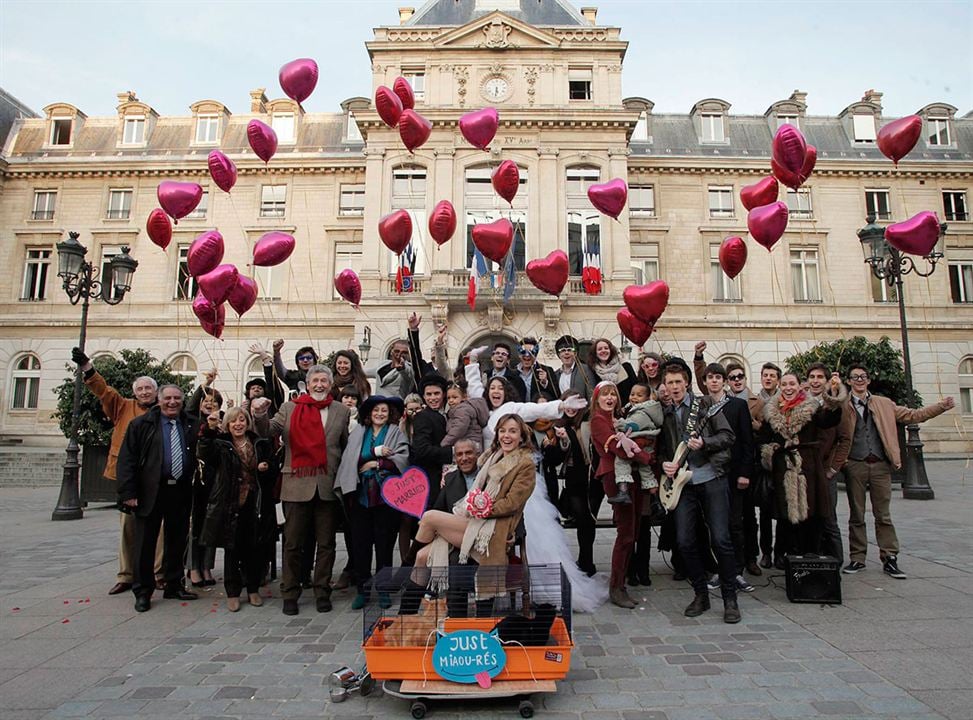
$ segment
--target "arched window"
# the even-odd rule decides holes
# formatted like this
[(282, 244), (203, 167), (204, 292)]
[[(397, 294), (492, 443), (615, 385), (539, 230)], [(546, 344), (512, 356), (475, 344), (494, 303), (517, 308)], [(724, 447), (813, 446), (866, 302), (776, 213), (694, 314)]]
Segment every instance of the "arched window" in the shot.
[(727, 366), (732, 363), (738, 364), (743, 367), (745, 372), (749, 375), (748, 366), (747, 362), (740, 356), (733, 354), (724, 354), (719, 357), (717, 361), (720, 364), (726, 369)]
[[(524, 270), (526, 262), (526, 225), (528, 206), (527, 168), (518, 166), (520, 180), (518, 191), (513, 202), (513, 208), (494, 191), (491, 181), (492, 166), (478, 166), (467, 169), (465, 175), (464, 203), (466, 211), (466, 232), (467, 242), (466, 267), (469, 268), (474, 255), (474, 246), (472, 240), (472, 229), (474, 225), (494, 222), (502, 217), (510, 220), (514, 227), (513, 253), (516, 270)], [(487, 270), (499, 270), (495, 263), (485, 259)]]
[(26, 354), (16, 361), (12, 375), (13, 389), (10, 409), (17, 410), (37, 410), (39, 395), (41, 364), (38, 358), (32, 354)]
[(244, 389), (243, 396), (246, 397), (245, 388), (247, 382), (256, 379), (264, 379), (263, 363), (260, 356), (253, 356), (247, 363), (245, 367), (245, 375), (243, 379)]
[(186, 353), (182, 353), (172, 356), (168, 363), (172, 371), (175, 375), (188, 378), (194, 382), (198, 373), (198, 368), (195, 359), (190, 355)]
[(94, 361), (102, 359), (115, 359), (115, 355), (109, 351), (100, 351), (93, 353), (90, 357), (91, 360)]
[(959, 385), (960, 401), (962, 413), (968, 415), (973, 413), (973, 357), (966, 357), (961, 362), (959, 366)]

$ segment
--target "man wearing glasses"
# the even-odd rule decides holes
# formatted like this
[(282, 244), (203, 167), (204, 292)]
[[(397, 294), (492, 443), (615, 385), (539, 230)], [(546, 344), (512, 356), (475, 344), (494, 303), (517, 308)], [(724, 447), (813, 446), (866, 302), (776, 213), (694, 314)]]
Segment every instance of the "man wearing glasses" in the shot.
[(945, 397), (935, 404), (916, 409), (899, 406), (887, 398), (871, 394), (868, 390), (870, 380), (867, 368), (860, 364), (850, 366), (848, 378), (852, 392), (852, 407), (855, 412), (849, 414), (852, 425), (850, 432), (852, 440), (846, 467), (846, 488), (850, 509), (849, 530), (850, 562), (842, 569), (845, 574), (853, 574), (865, 569), (867, 538), (864, 515), (866, 488), (869, 492), (875, 524), (875, 533), (884, 572), (893, 578), (904, 579), (908, 576), (897, 565), (899, 545), (890, 514), (891, 486), (891, 470), (902, 467), (896, 427), (896, 423), (907, 424), (920, 423), (940, 415), (953, 408), (955, 404), (952, 397)]
[(494, 344), (490, 360), (491, 364), (487, 372), (482, 373), (483, 384), (485, 388), (492, 377), (502, 377), (512, 381), (514, 373), (509, 366), (511, 354), (511, 347), (506, 343), (502, 342), (498, 342)]
[(518, 348), (520, 362), (508, 377), (520, 395), (521, 402), (535, 402), (541, 397), (549, 401), (557, 399), (558, 395), (554, 393), (552, 386), (548, 382), (546, 388), (541, 387), (539, 380), (547, 382), (553, 371), (538, 363), (536, 359), (539, 351), (539, 345), (536, 339), (528, 336), (522, 339)]
[(284, 345), (284, 339), (276, 339), (273, 344), (273, 358), (274, 366), (279, 378), (287, 385), (289, 389), (295, 391), (299, 390), (299, 383), (306, 381), (306, 374), (308, 369), (317, 363), (318, 359), (316, 351), (310, 346), (301, 347), (295, 354), (295, 361), (298, 369), (293, 370), (285, 368), (281, 355), (281, 351)]
[(553, 392), (559, 397), (568, 390), (574, 390), (587, 400), (591, 399), (592, 391), (596, 383), (588, 373), (586, 368), (577, 362), (578, 341), (571, 335), (563, 335), (555, 342), (555, 348), (562, 365), (559, 369), (555, 371), (553, 379), (549, 377), (543, 380), (538, 376), (538, 381), (542, 391)]

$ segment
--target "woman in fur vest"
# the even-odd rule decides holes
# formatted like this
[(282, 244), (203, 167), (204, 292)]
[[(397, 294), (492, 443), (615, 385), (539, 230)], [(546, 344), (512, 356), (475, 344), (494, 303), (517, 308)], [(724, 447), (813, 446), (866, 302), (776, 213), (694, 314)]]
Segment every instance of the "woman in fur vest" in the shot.
[(821, 430), (837, 426), (841, 419), (841, 406), (847, 399), (847, 392), (839, 380), (833, 378), (829, 390), (816, 397), (804, 390), (796, 374), (788, 373), (780, 378), (780, 392), (767, 403), (764, 409), (764, 423), (760, 436), (762, 466), (772, 474), (778, 521), (778, 533), (783, 533), (782, 546), (787, 553), (801, 554), (818, 552), (821, 544), (823, 524), (830, 511), (829, 487), (819, 435)]

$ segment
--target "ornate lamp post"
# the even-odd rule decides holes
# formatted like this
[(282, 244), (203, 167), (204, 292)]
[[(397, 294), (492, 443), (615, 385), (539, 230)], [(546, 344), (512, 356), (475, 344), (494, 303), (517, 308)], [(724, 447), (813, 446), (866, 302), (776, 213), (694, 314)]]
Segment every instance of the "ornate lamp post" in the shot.
[(370, 341), (371, 334), (370, 327), (365, 326), (363, 329), (362, 341), (358, 344), (359, 356), (363, 364), (368, 361), (370, 351), (372, 348)]
[[(938, 246), (924, 257), (925, 265), (921, 267), (912, 256), (901, 252), (887, 243), (884, 236), (885, 228), (876, 224), (874, 214), (866, 218), (867, 225), (856, 232), (862, 244), (865, 260), (874, 276), (883, 281), (891, 288), (895, 288), (899, 309), (905, 379), (910, 395), (913, 390), (912, 374), (903, 283), (903, 277), (912, 273), (924, 278), (929, 276), (936, 270), (936, 265), (943, 255)], [(905, 478), (903, 482), (903, 497), (909, 499), (934, 499), (934, 492), (929, 483), (925, 467), (918, 425), (912, 423), (906, 427), (907, 435), (905, 461)], [(944, 222), (940, 227), (940, 239), (945, 236), (947, 226)]]
[(632, 350), (632, 346), (627, 337), (622, 333), (619, 348), (619, 352), (624, 361), (630, 361)]
[[(122, 301), (126, 292), (130, 290), (132, 277), (138, 265), (137, 261), (131, 257), (127, 246), (110, 260), (110, 277), (99, 277), (100, 273), (91, 262), (85, 260), (87, 249), (78, 242), (79, 232), (70, 232), (67, 240), (57, 244), (59, 268), (58, 275), (63, 281), (63, 287), (72, 305), (82, 302), (79, 348), (84, 352), (90, 299), (100, 300), (110, 305), (116, 305)], [(58, 502), (52, 514), (52, 520), (69, 520), (80, 519), (83, 515), (79, 494), (79, 469), (78, 420), (82, 382), (81, 366), (76, 369), (71, 427)]]

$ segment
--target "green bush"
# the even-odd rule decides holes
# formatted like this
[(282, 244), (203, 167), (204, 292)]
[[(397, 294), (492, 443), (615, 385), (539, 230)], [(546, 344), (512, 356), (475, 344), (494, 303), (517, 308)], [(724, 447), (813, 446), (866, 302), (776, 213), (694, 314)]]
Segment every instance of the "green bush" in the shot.
[(821, 343), (804, 352), (789, 357), (785, 363), (787, 370), (796, 373), (802, 379), (806, 377), (807, 369), (813, 362), (821, 362), (832, 371), (838, 371), (846, 382), (849, 368), (853, 363), (861, 363), (868, 369), (870, 380), (869, 392), (890, 398), (897, 404), (915, 408), (922, 406), (922, 398), (914, 390), (910, 392), (907, 387), (901, 352), (893, 347), (888, 337), (883, 337), (877, 342), (871, 342), (861, 336), (825, 343)]
[[(142, 376), (152, 377), (160, 384), (177, 384), (188, 394), (192, 388), (192, 381), (185, 377), (175, 375), (167, 363), (156, 361), (152, 355), (144, 350), (126, 350), (120, 350), (121, 360), (108, 356), (98, 358), (92, 363), (108, 384), (125, 397), (132, 397), (132, 385), (135, 379)], [(83, 386), (78, 419), (78, 442), (82, 445), (108, 445), (111, 437), (112, 426), (101, 410), (101, 403), (87, 388)], [(71, 428), (75, 374), (74, 365), (65, 365), (70, 375), (53, 391), (58, 397), (57, 409), (54, 414), (65, 437), (69, 436)]]

